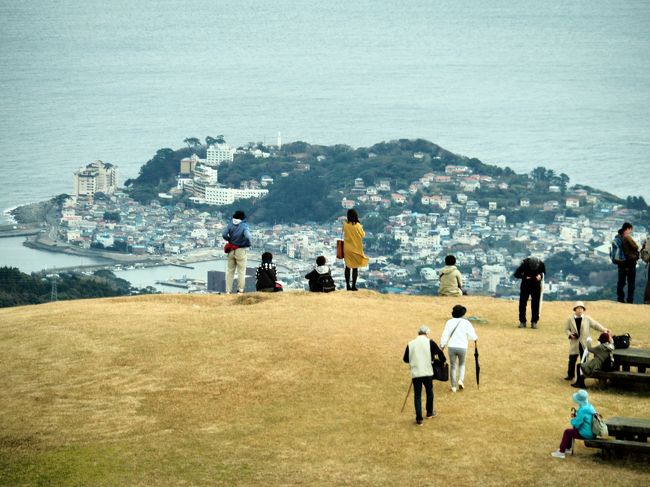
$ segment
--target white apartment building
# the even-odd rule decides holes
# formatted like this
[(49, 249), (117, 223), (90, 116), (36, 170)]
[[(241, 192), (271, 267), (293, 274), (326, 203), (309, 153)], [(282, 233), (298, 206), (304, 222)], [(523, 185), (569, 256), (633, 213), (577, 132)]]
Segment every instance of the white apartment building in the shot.
[(80, 196), (87, 196), (92, 197), (94, 194), (99, 192), (107, 194), (112, 194), (116, 191), (118, 184), (118, 170), (116, 166), (98, 160), (82, 168), (74, 173), (73, 182), (73, 195)]
[(215, 167), (219, 166), (223, 162), (232, 162), (234, 158), (235, 149), (225, 143), (220, 144), (216, 144), (212, 145), (207, 149), (206, 160), (208, 165)]
[(268, 195), (268, 189), (242, 189), (226, 188), (215, 185), (206, 185), (198, 192), (195, 187), (193, 200), (199, 203), (215, 205), (223, 205), (232, 204), (235, 200), (242, 199), (258, 198)]

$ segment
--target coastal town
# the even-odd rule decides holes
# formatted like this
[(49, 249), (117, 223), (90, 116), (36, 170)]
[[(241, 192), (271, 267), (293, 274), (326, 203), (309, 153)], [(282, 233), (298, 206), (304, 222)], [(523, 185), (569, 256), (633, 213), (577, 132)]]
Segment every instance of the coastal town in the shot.
[[(598, 293), (611, 284), (597, 280), (598, 269), (608, 269), (610, 241), (623, 220), (636, 221), (637, 211), (603, 197), (601, 192), (583, 187), (566, 188), (559, 179), (549, 179), (544, 198), (518, 197), (516, 210), (535, 211), (544, 217), (514, 223), (507, 220), (510, 209), (500, 206), (499, 200), (473, 197), (481, 188), (497, 194), (512, 191), (505, 179), (477, 172), (467, 165), (447, 163), (443, 170), (428, 172), (400, 188), (389, 177), (370, 180), (359, 177), (349, 181), (349, 190), (340, 197), (341, 217), (325, 223), (283, 224), (265, 224), (249, 221), (253, 235), (252, 261), (264, 251), (273, 252), (285, 289), (305, 289), (304, 275), (312, 268), (317, 256), (322, 255), (334, 266), (334, 278), (343, 287), (342, 265), (337, 264), (335, 250), (346, 208), (363, 208), (362, 221), (366, 227), (366, 251), (370, 258), (369, 269), (360, 275), (359, 285), (382, 292), (435, 294), (438, 283), (438, 270), (443, 267), (445, 255), (454, 253), (464, 277), (464, 288), (468, 293), (507, 297), (516, 294), (517, 283), (512, 272), (526, 256), (535, 255), (546, 261), (560, 254), (577, 266), (594, 266), (591, 279), (551, 267), (545, 285), (546, 299), (564, 299)], [(243, 180), (240, 188), (228, 188), (218, 183), (219, 165), (233, 163), (237, 154), (247, 154), (257, 158), (272, 157), (273, 148), (265, 150), (253, 147), (234, 149), (222, 142), (207, 148), (205, 160), (195, 154), (180, 161), (176, 186), (147, 204), (138, 203), (118, 183), (118, 168), (98, 160), (74, 173), (74, 191), (62, 202), (60, 218), (50, 226), (47, 236), (58, 245), (80, 250), (133, 256), (131, 261), (148, 265), (169, 263), (186, 264), (202, 260), (224, 259), (221, 233), (229, 216), (219, 211), (219, 206), (250, 198), (264, 198), (274, 183), (274, 177), (261, 174), (259, 180)], [(414, 161), (437, 156), (415, 150), (411, 155)], [(638, 238), (645, 238), (648, 229), (641, 225), (634, 228)], [(309, 171), (309, 164), (296, 160), (296, 171)], [(178, 201), (178, 195), (188, 194), (189, 202)], [(437, 191), (441, 184), (449, 190)], [(206, 212), (206, 203), (214, 208)], [(198, 209), (191, 203), (202, 203)]]

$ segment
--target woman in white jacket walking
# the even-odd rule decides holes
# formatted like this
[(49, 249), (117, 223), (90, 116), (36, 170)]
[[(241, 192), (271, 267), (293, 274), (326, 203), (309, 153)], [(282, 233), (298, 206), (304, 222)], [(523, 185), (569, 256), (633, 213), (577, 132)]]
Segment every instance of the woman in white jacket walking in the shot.
[(452, 392), (456, 392), (457, 388), (464, 389), (465, 364), (468, 345), (470, 340), (477, 341), (478, 337), (471, 323), (463, 317), (467, 311), (465, 307), (461, 305), (455, 305), (452, 310), (452, 319), (448, 320), (445, 325), (440, 342), (440, 345), (443, 350), (448, 345), (451, 368), (450, 372), (451, 380), (451, 388)]

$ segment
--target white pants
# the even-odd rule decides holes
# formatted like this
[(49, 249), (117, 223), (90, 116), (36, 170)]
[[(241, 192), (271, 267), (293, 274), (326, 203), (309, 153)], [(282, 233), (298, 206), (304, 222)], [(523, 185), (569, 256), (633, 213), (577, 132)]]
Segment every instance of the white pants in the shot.
[(237, 249), (230, 251), (227, 258), (227, 267), (225, 287), (225, 291), (229, 294), (232, 290), (233, 282), (235, 275), (235, 271), (237, 271), (238, 291), (244, 292), (247, 260), (247, 248), (237, 248)]
[[(451, 363), (450, 372), (451, 386), (455, 388), (457, 385), (458, 381), (464, 381), (466, 355), (467, 349), (461, 348), (456, 348), (448, 347), (449, 354), (449, 358)], [(457, 363), (458, 361), (458, 378), (456, 375)]]

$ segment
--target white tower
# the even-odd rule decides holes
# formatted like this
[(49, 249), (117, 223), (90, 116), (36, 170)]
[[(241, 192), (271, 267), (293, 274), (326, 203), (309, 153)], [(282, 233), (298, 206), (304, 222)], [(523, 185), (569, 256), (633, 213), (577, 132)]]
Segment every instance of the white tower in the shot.
[(278, 132), (277, 144), (278, 150), (280, 150), (282, 145), (281, 136), (281, 132)]

